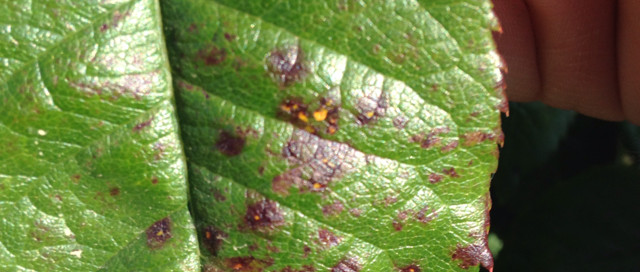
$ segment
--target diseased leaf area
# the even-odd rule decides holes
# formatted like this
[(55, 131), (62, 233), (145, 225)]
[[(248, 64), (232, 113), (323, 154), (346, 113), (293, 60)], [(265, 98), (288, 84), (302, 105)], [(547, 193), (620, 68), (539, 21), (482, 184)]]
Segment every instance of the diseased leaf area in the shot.
[(489, 181), (497, 162), (497, 144), (503, 140), (499, 125), (499, 111), (507, 108), (502, 93), (499, 57), (495, 54), (490, 31), (497, 25), (488, 1), (313, 1), (259, 1), (165, 0), (162, 7), (183, 139), (188, 162), (192, 209), (202, 251), (204, 271), (458, 271), (477, 270), (480, 265), (492, 270), (493, 263), (486, 240), (489, 223)]
[(186, 172), (172, 100), (171, 80), (163, 40), (158, 2), (149, 0), (123, 1), (22, 1), (0, 0), (0, 165), (0, 271), (194, 271), (199, 269), (197, 244), (192, 221), (187, 208)]

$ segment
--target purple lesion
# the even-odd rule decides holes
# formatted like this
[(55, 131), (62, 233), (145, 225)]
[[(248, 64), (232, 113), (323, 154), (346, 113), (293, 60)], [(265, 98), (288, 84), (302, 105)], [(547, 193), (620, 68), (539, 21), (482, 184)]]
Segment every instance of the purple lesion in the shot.
[(269, 53), (266, 59), (266, 69), (273, 79), (282, 87), (287, 87), (297, 82), (300, 82), (309, 73), (308, 68), (305, 62), (305, 56), (300, 46), (289, 46), (287, 47), (275, 49)]

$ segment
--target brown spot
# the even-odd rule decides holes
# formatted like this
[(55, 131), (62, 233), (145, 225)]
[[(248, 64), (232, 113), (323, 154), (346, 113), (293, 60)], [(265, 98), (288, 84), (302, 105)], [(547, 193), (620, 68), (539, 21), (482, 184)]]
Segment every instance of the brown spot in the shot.
[(320, 229), (318, 232), (318, 236), (320, 243), (324, 246), (328, 248), (335, 246), (339, 244), (341, 240), (341, 238), (337, 236), (332, 232), (326, 229)]
[(79, 174), (74, 174), (73, 176), (72, 174), (72, 179), (74, 182), (78, 182), (81, 178), (81, 175)]
[(278, 206), (276, 202), (269, 200), (264, 200), (248, 206), (246, 214), (244, 219), (248, 226), (255, 230), (257, 229), (270, 228), (276, 227), (284, 224), (284, 216)]
[(481, 132), (479, 131), (477, 132), (472, 132), (466, 133), (462, 135), (463, 143), (466, 146), (470, 146), (475, 145), (481, 142), (488, 141), (495, 141), (501, 144), (504, 140), (504, 136), (501, 131), (498, 131), (494, 133)]
[(271, 266), (273, 264), (273, 260), (261, 260), (257, 259), (252, 256), (248, 256), (246, 257), (235, 257), (229, 258), (224, 261), (226, 267), (234, 271), (245, 272), (261, 272), (267, 267)]
[(421, 272), (421, 268), (418, 266), (414, 264), (410, 265), (400, 268), (400, 272)]
[(407, 217), (408, 213), (407, 211), (402, 211), (398, 213), (397, 217), (400, 221), (404, 221)]
[(506, 116), (509, 116), (509, 106), (508, 102), (505, 97), (497, 106), (498, 110), (503, 113), (505, 113)]
[(218, 65), (225, 61), (226, 59), (227, 53), (226, 49), (217, 47), (212, 45), (211, 45), (206, 48), (202, 49), (198, 51), (197, 55), (200, 60), (204, 62), (205, 65), (209, 66)]
[(425, 224), (430, 222), (435, 219), (438, 215), (433, 209), (429, 209), (429, 207), (425, 205), (422, 209), (415, 213), (415, 218), (420, 222)]
[(468, 269), (470, 267), (480, 265), (480, 264), (488, 270), (491, 271), (493, 270), (493, 258), (485, 239), (484, 241), (478, 244), (473, 244), (463, 247), (458, 244), (455, 250), (452, 254), (452, 260), (460, 260), (459, 266), (464, 269)]
[(248, 251), (255, 251), (259, 249), (259, 245), (256, 243), (251, 243), (253, 244), (249, 245), (248, 249), (250, 250)]
[(439, 174), (433, 173), (431, 173), (428, 178), (429, 182), (433, 184), (440, 182), (443, 178), (443, 176)]
[(459, 175), (456, 171), (455, 168), (451, 167), (452, 168), (444, 169), (443, 168), (443, 173), (453, 178), (459, 177)]
[(393, 226), (396, 231), (401, 231), (403, 229), (403, 225), (402, 223), (395, 220), (392, 223)]
[(381, 45), (379, 44), (375, 44), (372, 48), (372, 50), (374, 54), (378, 54), (379, 53), (381, 49)]
[(194, 23), (191, 23), (189, 26), (188, 31), (191, 32), (196, 32), (198, 30), (198, 26)]
[(392, 204), (397, 202), (397, 198), (392, 196), (387, 196), (387, 198), (386, 196), (384, 200), (385, 204), (385, 207), (387, 207)]
[(158, 249), (162, 247), (168, 239), (172, 238), (171, 229), (171, 220), (167, 217), (157, 221), (150, 226), (146, 229), (147, 239), (147, 245), (152, 249)]
[(292, 85), (293, 83), (301, 81), (306, 75), (308, 71), (304, 61), (304, 54), (299, 46), (291, 46), (286, 48), (273, 50), (266, 58), (266, 69), (275, 81), (282, 87), (286, 87)]
[(361, 209), (353, 208), (349, 210), (350, 214), (351, 214), (356, 217), (359, 217), (362, 213)]
[(101, 33), (102, 32), (104, 32), (109, 28), (108, 24), (102, 24), (100, 28)]
[(233, 35), (225, 32), (224, 35), (225, 39), (228, 41), (232, 41), (236, 39), (236, 35)]
[(304, 265), (304, 266), (298, 269), (296, 269), (289, 267), (289, 266), (279, 271), (282, 272), (315, 272), (316, 270), (313, 266), (309, 265)]
[(116, 196), (120, 194), (120, 189), (117, 187), (113, 187), (115, 188), (111, 188), (109, 192), (110, 195), (112, 196)]
[[(54, 198), (59, 201), (63, 201), (63, 198), (59, 195), (55, 195)], [(4, 188), (3, 184), (0, 184), (0, 189), (4, 189)]]
[(380, 90), (380, 93), (377, 95), (368, 96), (360, 98), (357, 103), (356, 107), (359, 113), (356, 117), (359, 124), (364, 125), (385, 115), (388, 104), (386, 95), (384, 91)]
[(283, 148), (282, 154), (288, 161), (290, 165), (294, 165), (295, 167), (273, 178), (272, 183), (272, 188), (275, 192), (286, 195), (291, 187), (296, 187), (302, 192), (310, 191), (313, 192), (321, 192), (325, 191), (331, 182), (357, 167), (364, 162), (365, 155), (356, 151), (346, 144), (325, 140), (318, 137), (306, 131), (296, 130), (292, 137)]
[(358, 261), (354, 258), (349, 258), (351, 259), (344, 259), (342, 260), (334, 266), (332, 267), (331, 272), (356, 272), (360, 271), (361, 267)]
[(453, 150), (457, 148), (458, 144), (458, 141), (453, 141), (449, 143), (441, 148), (441, 151), (444, 152), (448, 152)]
[(245, 145), (245, 139), (242, 137), (237, 137), (226, 131), (222, 131), (219, 136), (216, 142), (215, 147), (223, 154), (229, 157), (239, 155), (242, 151)]
[(406, 124), (408, 121), (406, 117), (400, 116), (393, 119), (393, 123), (394, 127), (395, 127), (399, 130), (401, 130), (405, 128)]
[(224, 240), (229, 237), (224, 231), (219, 230), (212, 226), (207, 226), (203, 231), (203, 243), (205, 247), (213, 256), (217, 256), (218, 253), (223, 244)]
[(152, 116), (151, 118), (143, 122), (137, 124), (133, 127), (132, 131), (134, 132), (138, 132), (147, 127), (150, 125), (154, 118)]
[(223, 202), (221, 201), (226, 201), (226, 197), (223, 193), (223, 192), (216, 188), (214, 188), (210, 190), (213, 194), (214, 198), (218, 201)]
[(336, 200), (331, 204), (325, 205), (322, 207), (322, 211), (325, 216), (332, 216), (339, 215), (344, 209), (344, 207), (342, 203), (341, 202)]
[(268, 244), (267, 246), (266, 244), (266, 248), (269, 252), (270, 251), (274, 253), (279, 253), (280, 251), (281, 250), (277, 247), (270, 244)]
[(258, 169), (258, 173), (261, 175), (263, 175), (265, 170), (265, 167), (264, 166), (260, 166)]
[(308, 246), (306, 244), (303, 248), (303, 258), (307, 258), (311, 252), (311, 248)]
[(158, 178), (154, 176), (153, 178), (152, 176), (151, 183), (153, 184), (157, 184), (159, 182)]

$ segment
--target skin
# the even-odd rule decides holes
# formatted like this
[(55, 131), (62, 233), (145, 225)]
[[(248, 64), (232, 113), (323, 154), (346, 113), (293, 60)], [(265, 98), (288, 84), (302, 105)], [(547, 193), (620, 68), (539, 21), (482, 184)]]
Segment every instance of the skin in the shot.
[(574, 110), (586, 115), (606, 120), (615, 121), (627, 120), (640, 126), (640, 0), (493, 0), (495, 11), (502, 25), (502, 33), (495, 34), (499, 50), (508, 65), (508, 72), (506, 76), (507, 94), (510, 100), (520, 102), (541, 101), (551, 106), (564, 109)]

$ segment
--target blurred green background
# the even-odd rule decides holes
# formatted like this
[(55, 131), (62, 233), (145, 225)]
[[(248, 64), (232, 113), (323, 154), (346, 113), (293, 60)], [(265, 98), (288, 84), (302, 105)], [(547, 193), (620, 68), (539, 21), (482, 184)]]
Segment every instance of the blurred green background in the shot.
[(493, 200), (490, 243), (496, 259), (494, 272), (507, 271), (640, 271), (640, 128), (625, 122), (605, 122), (567, 111), (550, 108), (540, 103), (510, 103), (510, 117), (503, 118), (503, 128), (505, 135), (505, 144), (501, 151), (499, 168), (493, 179), (491, 191)]

